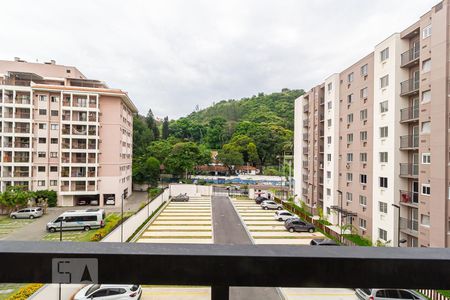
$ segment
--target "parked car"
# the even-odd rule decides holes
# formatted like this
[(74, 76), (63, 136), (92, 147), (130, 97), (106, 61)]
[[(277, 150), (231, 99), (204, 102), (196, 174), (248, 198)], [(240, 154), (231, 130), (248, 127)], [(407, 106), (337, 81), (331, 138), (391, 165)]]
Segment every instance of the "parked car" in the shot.
[(290, 232), (296, 232), (294, 231), (301, 232), (308, 232), (313, 233), (315, 230), (315, 226), (312, 224), (306, 222), (298, 218), (292, 218), (285, 221), (285, 228)]
[(279, 221), (285, 221), (291, 218), (298, 218), (298, 216), (288, 211), (284, 210), (282, 210), (275, 212), (274, 217), (274, 219), (275, 219)]
[(362, 300), (377, 300), (400, 299), (413, 299), (423, 300), (428, 299), (420, 294), (412, 290), (402, 289), (356, 289), (355, 291), (358, 298)]
[(92, 284), (84, 287), (79, 291), (76, 294), (73, 299), (76, 300), (88, 300), (92, 299), (99, 300), (105, 300), (140, 299), (142, 294), (142, 289), (140, 285), (123, 285), (115, 284), (117, 285), (103, 284)]
[(186, 192), (185, 194), (180, 193), (180, 194), (173, 197), (171, 201), (174, 202), (185, 202), (189, 201), (189, 197)]
[(267, 201), (263, 201), (261, 204), (262, 209), (269, 210), (267, 209), (276, 210), (281, 210), (283, 209), (282, 205), (275, 202), (271, 200), (265, 200)]
[(240, 186), (234, 185), (230, 185), (232, 186), (227, 186), (226, 189), (230, 191), (236, 191), (240, 189)]
[(27, 208), (24, 208), (10, 214), (10, 217), (14, 219), (19, 218), (23, 218), (32, 219), (40, 217), (43, 215), (43, 209), (39, 207), (31, 207)]
[(315, 246), (338, 246), (340, 245), (333, 240), (329, 239), (312, 239), (310, 243), (310, 245)]
[(54, 232), (61, 229), (64, 230), (83, 230), (87, 231), (91, 229), (104, 227), (105, 211), (102, 209), (86, 209), (88, 210), (83, 210), (67, 211), (63, 213), (53, 221), (47, 223), (46, 228), (50, 232)]
[(264, 201), (265, 201), (269, 200), (265, 197), (259, 196), (255, 198), (255, 202), (256, 204), (260, 204)]

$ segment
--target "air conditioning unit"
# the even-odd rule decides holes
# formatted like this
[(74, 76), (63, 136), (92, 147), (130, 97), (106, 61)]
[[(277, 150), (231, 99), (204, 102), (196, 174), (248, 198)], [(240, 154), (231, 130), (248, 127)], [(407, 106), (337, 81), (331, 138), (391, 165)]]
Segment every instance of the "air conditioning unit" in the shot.
[(348, 169), (350, 168), (350, 164), (348, 162), (346, 165), (347, 170)]

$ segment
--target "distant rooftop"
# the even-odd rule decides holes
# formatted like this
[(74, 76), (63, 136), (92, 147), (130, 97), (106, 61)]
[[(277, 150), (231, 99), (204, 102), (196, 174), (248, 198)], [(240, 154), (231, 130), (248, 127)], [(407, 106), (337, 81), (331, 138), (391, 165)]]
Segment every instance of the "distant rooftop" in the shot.
[(76, 67), (71, 66), (57, 65), (55, 61), (53, 60), (49, 62), (39, 63), (27, 62), (16, 57), (14, 61), (0, 60), (0, 73), (5, 75), (11, 72), (21, 72), (32, 73), (45, 78), (59, 78), (82, 79), (87, 79)]

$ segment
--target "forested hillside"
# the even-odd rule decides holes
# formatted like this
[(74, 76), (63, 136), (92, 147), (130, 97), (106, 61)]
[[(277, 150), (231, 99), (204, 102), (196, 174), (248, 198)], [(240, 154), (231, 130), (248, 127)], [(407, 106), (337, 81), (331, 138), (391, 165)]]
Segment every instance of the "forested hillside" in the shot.
[(205, 109), (194, 112), (186, 117), (170, 121), (166, 117), (162, 123), (156, 121), (151, 109), (146, 116), (138, 116), (134, 117), (133, 168), (133, 175), (135, 182), (150, 182), (155, 183), (154, 176), (159, 172), (159, 166), (164, 166), (164, 172), (179, 176), (184, 176), (192, 172), (196, 165), (207, 164), (210, 160), (210, 153), (212, 149), (219, 151), (218, 158), (226, 167), (246, 164), (264, 168), (270, 165), (277, 165), (279, 161), (277, 157), (282, 155), (284, 151), (292, 152), (294, 117), (294, 100), (303, 94), (303, 90), (294, 90), (284, 89), (280, 92), (266, 95), (262, 93), (252, 97), (238, 100), (226, 100), (216, 103)]

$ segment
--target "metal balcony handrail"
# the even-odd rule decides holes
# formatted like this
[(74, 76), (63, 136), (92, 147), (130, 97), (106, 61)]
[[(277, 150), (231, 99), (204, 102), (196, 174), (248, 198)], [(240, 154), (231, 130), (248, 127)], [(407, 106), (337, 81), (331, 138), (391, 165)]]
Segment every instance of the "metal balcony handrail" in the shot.
[(401, 115), (400, 117), (400, 121), (406, 121), (416, 119), (420, 118), (419, 117), (419, 106), (417, 105), (415, 106), (413, 106), (405, 108), (400, 110)]
[(419, 165), (418, 164), (406, 163), (400, 163), (400, 175), (418, 176)]
[(401, 66), (404, 66), (413, 61), (419, 58), (420, 52), (420, 46), (418, 45), (414, 47), (413, 47), (410, 49), (401, 54)]
[[(0, 282), (13, 282), (18, 283), (39, 282), (48, 283), (52, 282), (52, 259), (92, 258), (98, 262), (98, 283), (117, 284), (125, 282), (155, 285), (179, 285), (212, 286), (212, 299), (229, 299), (229, 286), (250, 286), (317, 287), (330, 288), (334, 287), (365, 288), (379, 287), (400, 288), (448, 289), (450, 283), (442, 278), (450, 278), (450, 250), (443, 248), (354, 247), (324, 247), (276, 245), (220, 245), (166, 244), (113, 243), (38, 242), (8, 241), (0, 241), (0, 258), (4, 272), (0, 272)], [(308, 276), (303, 276), (299, 269), (308, 270)], [(428, 276), (416, 276), (425, 270)], [(342, 272), (350, 268), (352, 272)], [(325, 264), (326, 268), (316, 267)]]
[(419, 196), (419, 192), (415, 192), (400, 190), (400, 202), (402, 203), (406, 203), (411, 204), (418, 205), (419, 199), (418, 201)]
[(404, 81), (400, 83), (401, 91), (401, 95), (403, 95), (411, 93), (419, 90), (419, 85), (420, 83), (419, 78), (411, 78), (409, 79)]
[(417, 148), (419, 145), (419, 135), (406, 135), (400, 137), (400, 148)]

